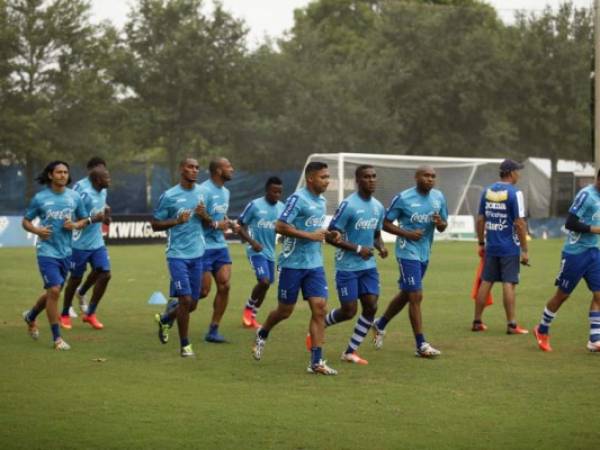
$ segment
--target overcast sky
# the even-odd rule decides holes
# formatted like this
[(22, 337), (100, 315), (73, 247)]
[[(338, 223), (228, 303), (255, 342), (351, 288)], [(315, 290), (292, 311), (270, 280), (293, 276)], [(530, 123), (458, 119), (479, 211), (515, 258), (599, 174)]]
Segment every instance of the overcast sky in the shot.
[[(311, 0), (222, 0), (224, 7), (236, 17), (243, 18), (250, 29), (249, 40), (254, 44), (265, 36), (278, 37), (285, 31), (291, 28), (293, 24), (293, 9), (306, 6)], [(564, 0), (487, 0), (487, 3), (491, 4), (498, 10), (501, 17), (506, 21), (510, 21), (516, 10), (522, 9), (532, 11), (542, 11), (547, 4), (554, 8), (561, 4)], [(125, 21), (131, 0), (92, 0), (92, 8), (93, 18), (97, 20), (110, 19), (116, 26), (122, 26)], [(572, 0), (577, 7), (589, 7), (593, 6), (593, 0)], [(212, 4), (211, 0), (205, 0), (205, 4)]]

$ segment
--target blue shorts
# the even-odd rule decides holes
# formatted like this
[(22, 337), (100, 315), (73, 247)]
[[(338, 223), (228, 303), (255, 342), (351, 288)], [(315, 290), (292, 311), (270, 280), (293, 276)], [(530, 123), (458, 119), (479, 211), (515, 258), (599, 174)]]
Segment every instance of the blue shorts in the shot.
[(262, 255), (253, 255), (249, 257), (250, 263), (255, 273), (256, 279), (259, 281), (265, 279), (269, 279), (269, 284), (273, 283), (275, 276), (275, 265), (274, 261), (269, 260)]
[(285, 304), (295, 304), (297, 300), (298, 294), (301, 288), (304, 300), (315, 297), (327, 299), (328, 293), (327, 281), (323, 267), (309, 269), (303, 269), (281, 268), (279, 274), (278, 301)]
[(486, 254), (481, 278), (483, 281), (492, 282), (499, 282), (517, 284), (519, 283), (520, 261), (520, 255), (504, 256), (491, 256)]
[(595, 292), (600, 291), (600, 250), (597, 248), (591, 248), (579, 254), (570, 254), (563, 252), (561, 256), (561, 262), (560, 271), (556, 279), (555, 284), (564, 293), (569, 294), (573, 291), (581, 279), (584, 278), (590, 291)]
[(101, 247), (94, 250), (85, 250), (73, 249), (70, 267), (72, 277), (79, 278), (83, 277), (88, 262), (89, 262), (93, 270), (105, 272), (110, 272), (110, 263), (108, 253), (106, 247)]
[(215, 274), (220, 270), (222, 266), (227, 265), (231, 265), (232, 261), (227, 247), (222, 248), (214, 249), (207, 249), (203, 255), (202, 260), (203, 268), (204, 272), (211, 272)]
[(167, 261), (171, 279), (170, 284), (170, 297), (190, 296), (193, 301), (198, 301), (200, 297), (200, 289), (202, 280), (203, 268), (203, 257), (189, 259), (167, 258)]
[(336, 271), (336, 286), (339, 298), (341, 302), (355, 301), (360, 297), (364, 295), (379, 295), (379, 275), (376, 268), (354, 271)]
[(44, 289), (56, 286), (63, 286), (65, 282), (70, 266), (70, 257), (62, 259), (42, 256), (37, 256), (38, 266), (44, 282)]
[(416, 292), (422, 290), (422, 281), (425, 276), (429, 262), (422, 262), (418, 260), (398, 259), (400, 276), (398, 281), (399, 289), (405, 292)]

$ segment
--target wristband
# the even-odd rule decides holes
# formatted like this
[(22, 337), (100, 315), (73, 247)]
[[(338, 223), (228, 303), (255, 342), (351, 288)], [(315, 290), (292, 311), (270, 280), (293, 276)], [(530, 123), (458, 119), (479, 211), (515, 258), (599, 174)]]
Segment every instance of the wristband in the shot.
[(90, 215), (87, 219), (88, 225), (91, 225), (93, 223), (92, 218)]
[(358, 255), (361, 252), (362, 248), (362, 246), (360, 245), (358, 245), (355, 251)]
[(485, 244), (485, 242), (483, 241), (481, 241), (477, 244), (480, 246), (484, 246)]

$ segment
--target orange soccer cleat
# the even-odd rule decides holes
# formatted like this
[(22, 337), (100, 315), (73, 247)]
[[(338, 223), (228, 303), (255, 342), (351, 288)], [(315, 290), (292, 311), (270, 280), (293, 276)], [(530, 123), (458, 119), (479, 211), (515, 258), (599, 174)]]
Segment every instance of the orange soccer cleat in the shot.
[(252, 315), (253, 311), (249, 308), (245, 308), (243, 313), (242, 322), (243, 326), (246, 328), (254, 328), (253, 325), (253, 321), (254, 319)]
[(344, 361), (360, 365), (368, 365), (368, 360), (361, 358), (355, 351), (350, 353), (346, 353), (344, 352), (341, 356), (341, 360)]
[(72, 329), (72, 324), (71, 319), (69, 315), (61, 315), (59, 320), (60, 324), (61, 327), (68, 330)]
[(95, 314), (90, 314), (92, 315), (84, 315), (82, 321), (88, 323), (95, 329), (103, 329), (104, 325), (100, 322), (98, 320)]
[(476, 332), (483, 332), (487, 330), (487, 326), (482, 322), (473, 322), (472, 326), (471, 331)]
[(549, 338), (549, 334), (543, 334), (539, 332), (538, 327), (539, 326), (536, 326), (533, 331), (534, 331), (534, 335), (536, 339), (538, 346), (542, 351), (546, 352), (550, 352), (552, 351), (552, 347), (550, 345)]
[(528, 334), (529, 332), (527, 329), (523, 328), (518, 325), (514, 326), (515, 327), (508, 326), (507, 329), (506, 333), (510, 335), (517, 335)]

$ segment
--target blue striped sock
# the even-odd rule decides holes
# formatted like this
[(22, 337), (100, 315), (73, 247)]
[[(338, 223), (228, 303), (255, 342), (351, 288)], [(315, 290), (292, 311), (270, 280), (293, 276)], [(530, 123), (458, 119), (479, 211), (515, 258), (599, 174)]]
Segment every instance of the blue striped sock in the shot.
[(54, 342), (55, 341), (61, 337), (60, 332), (59, 324), (51, 324), (51, 329), (53, 337)]
[(357, 350), (357, 349), (361, 344), (366, 336), (371, 326), (372, 322), (368, 319), (361, 315), (358, 319), (356, 324), (352, 335), (345, 353), (351, 353)]
[(322, 358), (322, 348), (320, 347), (312, 347), (311, 350), (311, 365), (318, 365)]
[(590, 331), (590, 338), (589, 338), (591, 342), (596, 342), (600, 341), (600, 311), (590, 311), (589, 315)]
[(325, 326), (327, 327), (336, 324), (339, 320), (339, 318), (335, 316), (339, 315), (339, 309), (334, 309), (327, 314), (325, 320)]
[(556, 314), (551, 311), (546, 307), (544, 310), (540, 323), (538, 327), (538, 332), (541, 334), (548, 334), (549, 332), (549, 328), (552, 322), (556, 316)]

